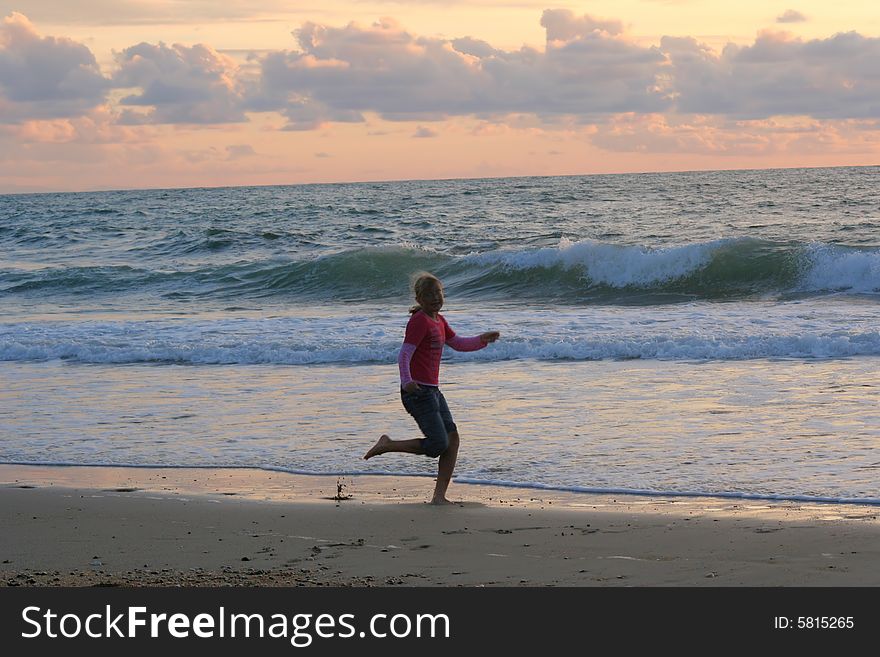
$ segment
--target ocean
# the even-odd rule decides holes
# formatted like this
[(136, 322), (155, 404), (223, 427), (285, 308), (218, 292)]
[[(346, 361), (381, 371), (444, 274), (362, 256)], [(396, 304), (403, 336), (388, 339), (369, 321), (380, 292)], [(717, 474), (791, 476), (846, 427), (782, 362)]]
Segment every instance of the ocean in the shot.
[(440, 382), (463, 436), (455, 481), (589, 492), (714, 496), (880, 504), (880, 382), (880, 167), (860, 167), (98, 192), (0, 196), (0, 463), (30, 464), (260, 468), (298, 473), (432, 475), (437, 461), (400, 453), (360, 459), (382, 432), (397, 438), (418, 437), (417, 428), (400, 404), (396, 359), (411, 304), (409, 276), (424, 269), (444, 280), (447, 299), (444, 316), (462, 336), (499, 329), (502, 341), (475, 353), (445, 353)]

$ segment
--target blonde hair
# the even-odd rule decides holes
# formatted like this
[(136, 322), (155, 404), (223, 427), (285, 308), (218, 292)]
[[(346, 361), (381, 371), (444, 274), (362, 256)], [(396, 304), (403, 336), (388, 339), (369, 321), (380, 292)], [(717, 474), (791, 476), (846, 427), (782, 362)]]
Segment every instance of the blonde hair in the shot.
[[(411, 283), (414, 294), (417, 300), (431, 286), (442, 286), (441, 281), (434, 275), (428, 272), (416, 272), (411, 278)], [(420, 304), (417, 303), (410, 308), (409, 312), (412, 314), (422, 309)]]

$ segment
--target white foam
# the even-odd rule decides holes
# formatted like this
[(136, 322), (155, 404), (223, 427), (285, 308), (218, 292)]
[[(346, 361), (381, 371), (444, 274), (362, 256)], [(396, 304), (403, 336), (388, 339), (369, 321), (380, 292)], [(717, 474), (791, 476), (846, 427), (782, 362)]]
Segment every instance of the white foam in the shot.
[[(482, 307), (446, 316), (460, 335), (473, 335), (490, 328), (502, 331), (502, 340), (479, 352), (459, 353), (447, 348), (444, 356), (448, 361), (653, 359), (662, 360), (743, 360), (759, 358), (833, 358), (880, 355), (880, 334), (877, 329), (875, 304), (817, 302), (719, 304), (701, 303), (662, 307), (620, 307), (493, 311)], [(360, 316), (332, 315), (276, 318), (146, 319), (142, 321), (89, 321), (0, 323), (0, 361), (71, 360), (92, 363), (273, 364), (284, 365), (394, 363), (403, 337), (405, 314), (388, 312)]]
[[(510, 341), (498, 343), (490, 349), (471, 353), (446, 352), (445, 358), (452, 362), (538, 359), (543, 360), (596, 360), (619, 359), (676, 360), (745, 360), (761, 358), (835, 358), (880, 355), (880, 332), (766, 336), (727, 336), (707, 337), (692, 335), (649, 336), (644, 338)], [(282, 345), (246, 343), (224, 346), (201, 346), (197, 344), (156, 341), (140, 344), (98, 344), (60, 340), (39, 344), (6, 340), (0, 345), (0, 361), (74, 360), (79, 362), (112, 364), (139, 363), (289, 365), (395, 363), (400, 343), (384, 341), (374, 346), (345, 346), (337, 342), (320, 348), (310, 345)]]
[(874, 293), (880, 291), (880, 250), (846, 250), (833, 245), (815, 244), (809, 247), (806, 256), (810, 267), (805, 273), (801, 287), (805, 291), (846, 291), (860, 293)]
[(709, 263), (715, 251), (731, 241), (723, 240), (663, 248), (615, 245), (591, 240), (571, 241), (563, 238), (558, 247), (516, 252), (494, 252), (468, 256), (480, 264), (499, 264), (514, 269), (546, 268), (560, 266), (569, 269), (580, 268), (592, 282), (620, 288), (630, 286), (644, 286), (676, 280), (701, 269)]

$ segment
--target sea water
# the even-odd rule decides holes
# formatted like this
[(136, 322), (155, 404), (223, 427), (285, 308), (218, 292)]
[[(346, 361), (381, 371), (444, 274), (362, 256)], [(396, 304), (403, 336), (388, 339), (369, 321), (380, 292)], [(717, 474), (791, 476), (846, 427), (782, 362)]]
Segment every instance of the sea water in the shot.
[(399, 402), (396, 358), (408, 316), (410, 274), (427, 269), (445, 281), (447, 321), (463, 336), (499, 329), (502, 341), (475, 353), (446, 352), (440, 380), (463, 437), (456, 480), (576, 490), (880, 502), (877, 367), (880, 363), (880, 168), (838, 168), (135, 191), (0, 196), (0, 462), (147, 466), (252, 467), (321, 474), (386, 473), (428, 475), (437, 469), (432, 459), (396, 454), (360, 460), (381, 432), (407, 439), (419, 434)]

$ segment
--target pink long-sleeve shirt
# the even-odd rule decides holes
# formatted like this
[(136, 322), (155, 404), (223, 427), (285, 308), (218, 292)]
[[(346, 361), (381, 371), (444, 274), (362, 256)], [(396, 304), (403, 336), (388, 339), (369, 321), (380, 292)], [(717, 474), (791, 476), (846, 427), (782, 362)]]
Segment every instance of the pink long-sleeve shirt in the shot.
[(438, 314), (435, 320), (422, 311), (418, 311), (412, 314), (406, 328), (405, 338), (398, 357), (401, 387), (412, 381), (422, 385), (439, 386), (439, 371), (443, 348), (446, 344), (458, 351), (473, 351), (481, 349), (487, 345), (477, 336), (465, 338), (457, 336), (442, 315)]

